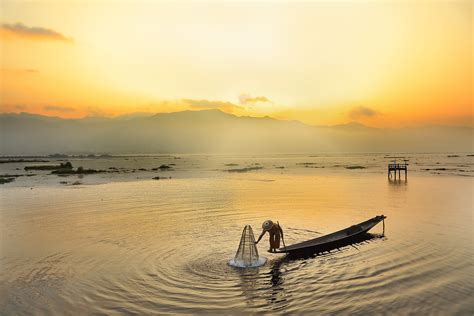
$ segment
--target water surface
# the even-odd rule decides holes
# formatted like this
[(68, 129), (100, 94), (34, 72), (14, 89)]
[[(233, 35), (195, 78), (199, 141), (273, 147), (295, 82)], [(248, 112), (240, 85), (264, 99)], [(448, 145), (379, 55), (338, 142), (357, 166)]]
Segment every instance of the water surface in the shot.
[[(82, 185), (60, 185), (57, 176), (42, 174), (42, 180), (23, 177), (1, 188), (0, 312), (6, 315), (14, 314), (147, 313), (280, 313), (373, 313), (472, 314), (474, 310), (472, 295), (474, 290), (473, 247), (473, 179), (452, 173), (439, 175), (424, 171), (426, 162), (409, 174), (408, 181), (388, 181), (381, 156), (364, 156), (366, 169), (350, 170), (342, 167), (310, 168), (296, 163), (310, 162), (330, 165), (354, 163), (354, 158), (341, 157), (339, 162), (321, 162), (321, 158), (296, 156), (277, 161), (270, 157), (184, 158), (186, 162), (177, 161), (171, 179), (151, 180), (149, 175), (116, 177), (114, 182), (105, 175), (84, 176)], [(258, 245), (259, 251), (270, 260), (258, 269), (243, 270), (230, 267), (227, 263), (235, 253), (244, 224), (250, 224), (257, 235), (264, 219), (278, 220), (285, 230), (285, 242), (289, 244), (321, 236), (313, 231), (330, 233), (380, 214), (387, 215), (385, 236), (314, 258), (287, 261), (283, 255), (265, 253), (269, 243), (266, 238)], [(264, 169), (242, 173), (226, 172), (226, 162), (245, 166), (260, 163)], [(444, 163), (471, 164), (470, 160), (453, 162), (443, 155)], [(382, 225), (373, 228), (373, 233), (382, 233)], [(93, 166), (104, 162), (88, 161)], [(164, 161), (160, 158), (150, 166)], [(284, 169), (269, 167), (285, 165)]]

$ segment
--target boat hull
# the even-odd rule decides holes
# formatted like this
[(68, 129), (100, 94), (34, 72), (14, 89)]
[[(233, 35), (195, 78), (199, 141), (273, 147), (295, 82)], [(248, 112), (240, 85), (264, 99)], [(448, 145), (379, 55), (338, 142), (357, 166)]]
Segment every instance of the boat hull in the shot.
[(380, 215), (366, 221), (331, 234), (320, 237), (304, 242), (292, 245), (285, 248), (281, 248), (276, 251), (278, 253), (287, 253), (289, 257), (293, 258), (300, 257), (306, 257), (321, 253), (326, 252), (349, 245), (362, 242), (376, 237), (367, 232), (386, 218), (384, 215)]

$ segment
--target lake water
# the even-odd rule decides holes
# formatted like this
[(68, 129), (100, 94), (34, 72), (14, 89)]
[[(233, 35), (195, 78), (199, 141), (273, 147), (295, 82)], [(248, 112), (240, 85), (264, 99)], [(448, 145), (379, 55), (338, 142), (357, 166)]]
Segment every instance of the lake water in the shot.
[[(120, 168), (124, 172), (79, 176), (59, 177), (44, 171), (24, 171), (23, 166), (41, 163), (10, 163), (0, 165), (2, 174), (19, 174), (15, 181), (1, 186), (0, 313), (5, 315), (20, 314), (47, 314), (70, 315), (101, 313), (107, 314), (226, 313), (251, 313), (436, 314), (474, 314), (473, 219), (473, 157), (462, 153), (453, 158), (443, 154), (402, 154), (410, 160), (408, 181), (388, 181), (385, 167), (392, 155), (372, 154), (357, 155), (213, 156), (181, 156), (125, 157), (101, 159), (71, 158), (73, 165), (99, 169)], [(286, 245), (317, 237), (344, 228), (380, 214), (386, 215), (385, 236), (313, 258), (288, 260), (282, 254), (268, 254), (268, 236), (258, 244), (258, 251), (269, 260), (263, 267), (243, 270), (231, 267), (226, 263), (235, 255), (243, 227), (249, 223), (257, 236), (261, 231), (260, 224), (267, 219), (278, 220), (285, 231)], [(161, 164), (174, 164), (171, 171), (150, 171)], [(263, 169), (228, 173), (228, 169), (250, 168), (255, 166)], [(380, 223), (371, 232), (379, 235), (383, 229)], [(172, 179), (151, 180), (156, 175)], [(349, 166), (361, 166), (365, 169), (345, 169)]]

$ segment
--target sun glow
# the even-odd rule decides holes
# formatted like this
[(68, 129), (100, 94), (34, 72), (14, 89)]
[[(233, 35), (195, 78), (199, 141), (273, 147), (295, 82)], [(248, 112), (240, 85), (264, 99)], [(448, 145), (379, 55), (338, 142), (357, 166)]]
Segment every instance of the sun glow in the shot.
[[(95, 115), (111, 116), (134, 112), (163, 112), (187, 109), (216, 108), (239, 115), (264, 116), (300, 120), (310, 124), (339, 124), (355, 120), (373, 126), (392, 126), (426, 124), (472, 125), (472, 6), (470, 1), (449, 3), (408, 2), (372, 3), (361, 2), (345, 3), (308, 2), (295, 4), (282, 2), (269, 3), (123, 2), (118, 3), (79, 1), (68, 3), (41, 1), (31, 2), (3, 1), (2, 5), (1, 60), (1, 112), (29, 112), (68, 117)], [(261, 101), (243, 104), (241, 95), (247, 95), (251, 98), (262, 97)], [(371, 109), (355, 115), (360, 107)]]

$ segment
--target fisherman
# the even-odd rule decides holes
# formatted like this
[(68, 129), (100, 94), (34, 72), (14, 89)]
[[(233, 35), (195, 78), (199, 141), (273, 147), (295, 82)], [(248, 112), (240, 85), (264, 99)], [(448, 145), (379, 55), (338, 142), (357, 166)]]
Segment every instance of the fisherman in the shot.
[(283, 238), (283, 231), (281, 227), (277, 224), (273, 223), (271, 220), (267, 220), (263, 222), (262, 227), (263, 230), (258, 239), (255, 243), (257, 245), (267, 231), (269, 234), (270, 252), (276, 252), (277, 249), (280, 248), (280, 238)]

